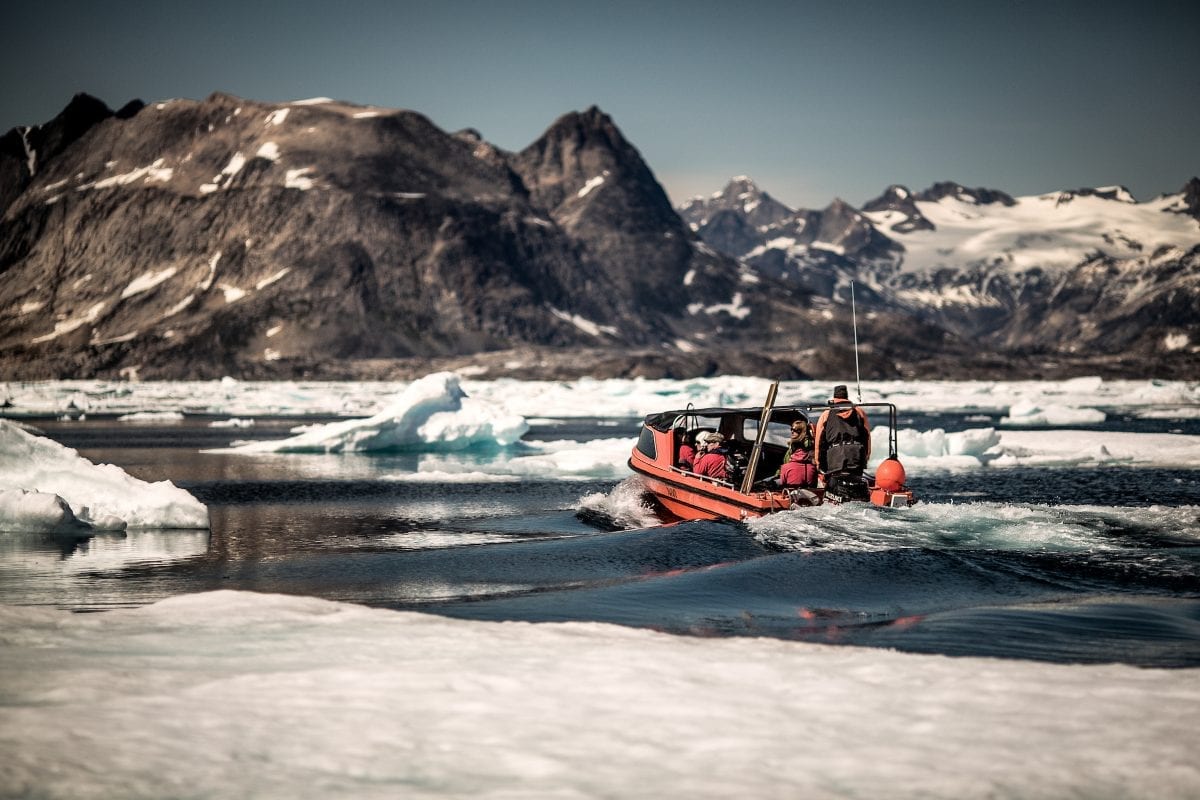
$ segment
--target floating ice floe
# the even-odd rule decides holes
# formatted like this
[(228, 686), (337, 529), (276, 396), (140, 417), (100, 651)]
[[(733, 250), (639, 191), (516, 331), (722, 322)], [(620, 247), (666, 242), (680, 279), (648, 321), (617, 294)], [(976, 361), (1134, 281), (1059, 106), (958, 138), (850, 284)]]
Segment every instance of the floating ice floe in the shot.
[[(1200, 436), (1168, 433), (1161, 434), (1102, 431), (1058, 430), (1049, 435), (1043, 431), (998, 431), (992, 427), (948, 433), (940, 429), (925, 431), (901, 429), (898, 433), (898, 455), (911, 473), (916, 469), (967, 469), (985, 466), (996, 467), (1033, 466), (1046, 467), (1131, 465), (1140, 467), (1181, 468), (1200, 468)], [(887, 456), (888, 430), (884, 425), (872, 431), (872, 467)]]
[(118, 530), (127, 528), (208, 528), (207, 508), (189, 493), (167, 481), (148, 483), (133, 477), (114, 465), (92, 463), (73, 450), (51, 440), (29, 433), (10, 421), (0, 419), (0, 529), (45, 531)]
[[(90, 413), (117, 414), (140, 410), (175, 410), (247, 417), (314, 414), (367, 415), (382, 407), (407, 386), (407, 382), (238, 381), (230, 378), (219, 381), (137, 382), (99, 380), (10, 383), (1, 388), (13, 405), (5, 412), (12, 416), (61, 412), (69, 400)], [(1200, 415), (1200, 382), (1082, 378), (1064, 381), (874, 381), (862, 384), (863, 402), (893, 401), (902, 414), (923, 412), (1004, 415), (1011, 417), (1027, 403), (1043, 408), (1062, 407), (1084, 414), (1117, 412), (1137, 417), (1193, 419)], [(771, 381), (758, 377), (735, 376), (673, 380), (583, 378), (566, 381), (526, 381), (504, 378), (485, 380), (485, 366), (460, 368), (462, 387), (472, 399), (487, 403), (507, 413), (529, 417), (639, 419), (646, 414), (671, 409), (759, 405), (764, 399)], [(784, 381), (779, 388), (779, 402), (824, 404), (833, 386), (826, 381)]]
[[(995, 459), (1000, 453), (1001, 438), (993, 428), (980, 428), (951, 433), (938, 429), (923, 431), (904, 429), (898, 431), (897, 439), (898, 455), (905, 464), (912, 465), (919, 462), (924, 467), (945, 469), (978, 467)], [(872, 467), (888, 456), (888, 443), (889, 429), (885, 426), (879, 426), (872, 430)]]
[(352, 452), (391, 450), (459, 450), (482, 445), (506, 447), (518, 441), (529, 428), (524, 418), (466, 396), (455, 373), (444, 372), (432, 374), (410, 384), (381, 411), (367, 419), (353, 419), (312, 427), (297, 435), (281, 441), (253, 442), (235, 446), (232, 451), (253, 453)]
[(571, 440), (541, 441), (522, 441), (517, 447), (506, 450), (482, 461), (471, 454), (438, 452), (422, 454), (416, 472), (389, 474), (384, 479), (409, 482), (435, 482), (451, 480), (461, 482), (503, 482), (521, 480), (608, 480), (625, 478), (630, 474), (627, 463), (634, 438), (612, 438), (582, 442)]
[(181, 421), (185, 418), (183, 412), (171, 411), (142, 411), (121, 415), (116, 420), (120, 422), (166, 422)]
[(1001, 437), (1000, 453), (990, 465), (999, 467), (1018, 466), (1057, 466), (1126, 465), (1172, 468), (1200, 468), (1200, 436), (1179, 434), (1153, 434), (1122, 432), (1055, 431), (1052, 436), (1040, 431), (1005, 431)]
[(209, 427), (214, 428), (249, 428), (255, 426), (255, 420), (238, 418), (235, 417), (224, 420), (216, 420), (209, 423)]
[(1104, 412), (1094, 408), (1083, 408), (1054, 404), (1041, 405), (1035, 402), (1023, 401), (1010, 405), (1009, 414), (1000, 419), (999, 424), (1003, 426), (1028, 426), (1057, 427), (1075, 425), (1096, 425), (1104, 422), (1108, 416)]

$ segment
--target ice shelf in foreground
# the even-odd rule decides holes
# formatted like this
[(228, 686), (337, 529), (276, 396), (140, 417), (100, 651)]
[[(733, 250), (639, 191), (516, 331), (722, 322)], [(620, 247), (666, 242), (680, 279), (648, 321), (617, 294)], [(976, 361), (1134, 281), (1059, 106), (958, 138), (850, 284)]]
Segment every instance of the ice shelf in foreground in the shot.
[(6, 632), (5, 703), (0, 708), (0, 796), (109, 797), (468, 798), (781, 798), (1196, 797), (1200, 787), (1194, 722), (1200, 713), (1200, 670), (1040, 663), (1015, 659), (939, 656), (748, 637), (701, 638), (595, 623), (482, 622), (371, 608), (302, 597), (211, 591), (175, 597), (141, 608), (82, 615), (48, 608), (0, 607), (0, 628)]
[(127, 528), (209, 528), (207, 508), (188, 492), (167, 481), (147, 483), (110, 464), (97, 465), (78, 455), (76, 451), (44, 437), (33, 435), (12, 422), (0, 418), (0, 530), (51, 531), (119, 530)]
[(391, 450), (459, 450), (479, 445), (509, 446), (519, 440), (529, 427), (523, 417), (471, 398), (461, 389), (458, 376), (453, 373), (443, 372), (429, 375), (412, 383), (401, 392), (381, 411), (366, 419), (352, 419), (318, 426), (285, 440), (254, 442), (233, 447), (234, 452), (345, 452)]

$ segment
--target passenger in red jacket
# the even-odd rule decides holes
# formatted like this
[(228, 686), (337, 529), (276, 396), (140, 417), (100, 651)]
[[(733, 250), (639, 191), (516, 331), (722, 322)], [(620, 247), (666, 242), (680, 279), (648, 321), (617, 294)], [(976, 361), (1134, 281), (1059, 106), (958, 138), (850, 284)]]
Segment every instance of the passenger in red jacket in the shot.
[(694, 472), (721, 480), (727, 480), (726, 463), (726, 453), (721, 446), (724, 440), (721, 434), (714, 432), (708, 432), (700, 435), (697, 441), (700, 449), (694, 463)]
[(780, 473), (780, 485), (785, 488), (807, 488), (815, 486), (817, 482), (817, 471), (812, 459), (812, 451), (797, 447), (793, 452), (789, 461), (782, 466)]
[(689, 471), (693, 470), (696, 453), (695, 447), (690, 443), (686, 429), (678, 427), (675, 431), (677, 438), (682, 442), (679, 447), (679, 453), (677, 466), (684, 470)]

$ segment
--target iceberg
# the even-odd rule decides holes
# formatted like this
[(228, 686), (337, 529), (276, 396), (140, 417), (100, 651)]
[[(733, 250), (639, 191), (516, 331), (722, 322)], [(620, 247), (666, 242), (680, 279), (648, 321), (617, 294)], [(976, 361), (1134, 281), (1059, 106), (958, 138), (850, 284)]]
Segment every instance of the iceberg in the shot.
[(400, 450), (460, 450), (482, 445), (506, 447), (515, 443), (529, 430), (525, 417), (507, 412), (496, 406), (468, 397), (461, 387), (458, 375), (447, 371), (425, 376), (406, 387), (381, 411), (366, 419), (351, 419), (312, 427), (293, 437), (279, 441), (260, 441), (236, 445), (230, 450), (245, 453), (331, 453)]
[[(897, 432), (898, 455), (906, 464), (918, 460), (923, 466), (940, 468), (977, 467), (986, 464), (998, 455), (1001, 439), (993, 427), (948, 433), (941, 428), (924, 431), (900, 428)], [(877, 466), (888, 454), (889, 427), (880, 426), (872, 430), (872, 451), (871, 466)]]
[(0, 530), (42, 531), (121, 530), (128, 528), (209, 528), (207, 508), (188, 492), (167, 481), (147, 483), (110, 464), (97, 465), (82, 457), (75, 451), (49, 439), (32, 434), (11, 421), (0, 419)]

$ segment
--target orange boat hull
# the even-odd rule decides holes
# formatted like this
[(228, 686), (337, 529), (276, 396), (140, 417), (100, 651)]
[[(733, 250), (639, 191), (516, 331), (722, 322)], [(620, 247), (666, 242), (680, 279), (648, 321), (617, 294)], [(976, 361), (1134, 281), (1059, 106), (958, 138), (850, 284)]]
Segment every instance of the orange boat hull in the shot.
[[(796, 507), (841, 502), (839, 498), (826, 494), (824, 488), (762, 490), (744, 493), (729, 483), (680, 469), (660, 454), (672, 453), (671, 441), (665, 432), (646, 429), (646, 433), (653, 438), (653, 446), (644, 451), (638, 447), (634, 448), (628, 463), (629, 467), (643, 478), (646, 488), (666, 512), (681, 520), (707, 520), (726, 519), (737, 521), (763, 516)], [(883, 507), (907, 507), (914, 502), (913, 493), (904, 488), (892, 491), (873, 484), (870, 488), (869, 503)]]
[(668, 512), (682, 520), (726, 519), (741, 520), (782, 511), (797, 505), (813, 505), (821, 503), (822, 489), (809, 492), (810, 501), (800, 503), (787, 491), (762, 491), (743, 493), (723, 483), (654, 462), (635, 451), (629, 462), (630, 468), (642, 476), (647, 489)]

